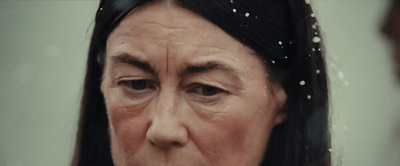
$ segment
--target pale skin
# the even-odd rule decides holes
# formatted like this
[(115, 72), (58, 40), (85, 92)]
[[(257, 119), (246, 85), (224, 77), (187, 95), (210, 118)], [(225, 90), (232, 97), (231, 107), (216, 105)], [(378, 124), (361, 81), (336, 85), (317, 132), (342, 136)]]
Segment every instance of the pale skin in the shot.
[(257, 166), (262, 160), (273, 127), (285, 121), (285, 112), (281, 110), (286, 100), (286, 93), (280, 86), (269, 82), (267, 76), (263, 62), (253, 51), (236, 40), (215, 25), (196, 14), (188, 10), (167, 2), (156, 2), (134, 10), (116, 27), (107, 40), (106, 62), (101, 89), (104, 96), (109, 117), (112, 154), (113, 162), (118, 166), (227, 166)]

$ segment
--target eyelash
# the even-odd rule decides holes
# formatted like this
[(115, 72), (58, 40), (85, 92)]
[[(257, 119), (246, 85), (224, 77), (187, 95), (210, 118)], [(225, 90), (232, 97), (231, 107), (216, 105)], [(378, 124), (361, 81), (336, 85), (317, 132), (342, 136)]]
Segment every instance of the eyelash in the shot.
[[(149, 80), (144, 80), (145, 79), (141, 80), (128, 80), (120, 81), (120, 84), (124, 85), (128, 90), (128, 91), (130, 94), (139, 95), (144, 94), (150, 90), (152, 89), (156, 89), (155, 83)], [(132, 85), (133, 82), (137, 82), (142, 81), (145, 83), (145, 87), (142, 89), (135, 89)]]
[[(228, 92), (227, 91), (217, 87), (199, 83), (196, 83), (189, 86), (189, 90), (186, 92), (192, 94), (193, 99), (206, 104), (214, 104), (219, 101), (224, 94)], [(141, 97), (148, 92), (157, 88), (155, 83), (153, 81), (149, 80), (142, 79), (142, 80), (123, 80), (118, 83), (121, 84), (126, 87), (127, 90), (129, 95), (136, 98)], [(135, 89), (132, 85), (133, 82), (139, 83), (141, 82), (138, 81), (145, 81), (141, 83), (146, 83), (144, 88), (142, 89)], [(208, 90), (209, 90), (213, 93), (209, 95), (205, 94), (205, 90), (207, 91), (207, 89), (203, 88), (209, 88)]]
[[(214, 103), (219, 101), (224, 93), (226, 93), (228, 92), (220, 88), (212, 86), (201, 84), (196, 84), (192, 86), (188, 92), (189, 93), (195, 93), (195, 99), (201, 102), (203, 102), (209, 104), (214, 104)], [(204, 94), (204, 88), (213, 88), (212, 90), (215, 90), (215, 94), (211, 95), (208, 95)], [(208, 89), (210, 90), (212, 89)]]

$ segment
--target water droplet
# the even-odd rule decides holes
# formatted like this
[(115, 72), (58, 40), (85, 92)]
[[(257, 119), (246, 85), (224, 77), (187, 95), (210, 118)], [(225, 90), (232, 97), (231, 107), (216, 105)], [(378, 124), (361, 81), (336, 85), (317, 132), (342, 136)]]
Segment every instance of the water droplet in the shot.
[(235, 14), (237, 10), (235, 9), (232, 10)]
[(233, 0), (230, 0), (231, 3), (233, 3)]
[(282, 41), (279, 41), (278, 44), (281, 45), (282, 45)]
[(245, 13), (245, 17), (249, 17), (251, 15), (249, 13)]
[(311, 95), (307, 95), (307, 99), (311, 100), (309, 99), (311, 99)]
[(312, 51), (315, 52), (315, 48), (312, 48)]
[(313, 29), (317, 29), (317, 25), (315, 24), (313, 24), (312, 27)]
[(306, 5), (307, 4), (310, 4), (311, 3), (310, 0), (305, 0)]
[(316, 73), (319, 74), (320, 72), (320, 70), (316, 70)]
[(321, 51), (321, 48), (318, 48), (318, 51)]
[(312, 17), (315, 17), (315, 14), (313, 13), (312, 12), (310, 16)]
[(320, 37), (316, 36), (313, 38), (313, 42), (315, 43), (319, 43), (321, 41)]
[(104, 9), (102, 8), (98, 9), (101, 11)]
[(275, 63), (275, 61), (273, 60), (270, 62)]
[(298, 83), (303, 86), (305, 85), (305, 81), (303, 80), (302, 80)]
[(292, 44), (291, 40), (290, 42), (289, 40), (289, 44)]
[(318, 35), (318, 32), (313, 33), (316, 35)]
[(259, 17), (255, 16), (256, 19)]
[(344, 73), (340, 71), (336, 74), (338, 74), (338, 78), (341, 80), (345, 79), (344, 78)]
[(288, 57), (286, 56), (283, 58), (288, 59)]
[(330, 152), (332, 152), (332, 149), (330, 148), (327, 150)]

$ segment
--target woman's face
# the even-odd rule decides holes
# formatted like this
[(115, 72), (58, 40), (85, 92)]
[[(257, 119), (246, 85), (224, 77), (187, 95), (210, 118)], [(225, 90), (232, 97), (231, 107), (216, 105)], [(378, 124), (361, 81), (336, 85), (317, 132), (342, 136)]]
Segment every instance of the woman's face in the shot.
[(259, 58), (248, 48), (208, 21), (188, 10), (166, 2), (161, 2), (146, 5), (131, 12), (110, 35), (107, 42), (106, 65), (101, 88), (104, 95), (110, 121), (112, 155), (115, 165), (150, 166), (160, 165), (167, 166), (183, 165), (188, 166), (222, 165), (255, 166), (261, 161), (274, 125), (281, 123), (284, 119), (285, 114), (277, 110), (283, 106), (286, 99), (286, 93), (278, 86), (274, 84), (269, 84), (263, 65), (263, 61)]

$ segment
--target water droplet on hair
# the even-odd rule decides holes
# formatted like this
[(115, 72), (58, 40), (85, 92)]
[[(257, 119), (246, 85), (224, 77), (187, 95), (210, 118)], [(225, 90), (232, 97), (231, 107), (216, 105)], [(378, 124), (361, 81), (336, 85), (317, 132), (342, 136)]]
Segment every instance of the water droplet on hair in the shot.
[(279, 41), (278, 44), (281, 45), (282, 45), (282, 41)]
[(315, 14), (313, 13), (310, 14), (311, 17), (315, 17)]
[(316, 36), (313, 38), (313, 42), (315, 43), (319, 43), (321, 41), (320, 37)]
[(316, 73), (319, 74), (320, 72), (320, 70), (316, 70)]
[(233, 0), (230, 0), (231, 3), (233, 3)]
[(311, 100), (309, 99), (311, 99), (311, 95), (307, 95), (307, 99)]
[(231, 10), (235, 13), (238, 11), (235, 9)]
[(259, 17), (255, 16), (256, 19)]
[(102, 8), (98, 9), (101, 11), (104, 9)]
[(292, 44), (292, 41), (289, 41), (289, 44)]
[(338, 74), (338, 78), (341, 80), (345, 79), (344, 78), (344, 73), (340, 71), (336, 74)]
[(313, 24), (312, 27), (313, 29), (317, 29), (317, 25), (315, 24)]
[(321, 50), (321, 48), (318, 48), (319, 53)]
[(275, 61), (273, 60), (270, 62), (275, 63)]
[(315, 48), (312, 48), (312, 51), (315, 52)]
[(334, 151), (330, 148), (327, 150), (330, 152)]
[(302, 80), (298, 83), (303, 86), (305, 85), (305, 81), (303, 80)]
[(311, 3), (310, 0), (305, 0), (306, 5), (307, 4), (310, 4)]
[(245, 13), (245, 17), (249, 17), (251, 15), (249, 13)]
[(283, 58), (288, 59), (288, 57), (286, 56)]

